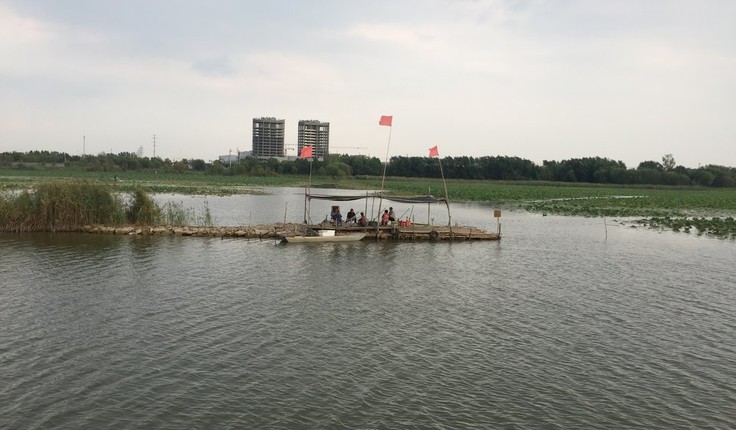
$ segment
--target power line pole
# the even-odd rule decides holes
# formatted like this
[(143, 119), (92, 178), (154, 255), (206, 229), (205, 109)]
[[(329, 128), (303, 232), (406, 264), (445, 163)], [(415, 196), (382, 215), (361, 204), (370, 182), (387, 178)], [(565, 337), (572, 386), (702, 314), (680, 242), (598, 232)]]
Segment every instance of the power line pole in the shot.
[(153, 138), (153, 158), (157, 157), (156, 156), (156, 136), (154, 133)]

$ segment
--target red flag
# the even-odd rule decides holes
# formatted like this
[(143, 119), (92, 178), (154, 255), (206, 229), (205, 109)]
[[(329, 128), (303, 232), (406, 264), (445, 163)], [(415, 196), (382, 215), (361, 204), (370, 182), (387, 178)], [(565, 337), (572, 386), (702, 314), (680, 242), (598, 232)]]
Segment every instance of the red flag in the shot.
[(299, 158), (312, 158), (312, 156), (313, 146), (309, 145), (310, 146), (304, 146), (301, 150), (301, 154), (300, 152)]
[(387, 126), (391, 127), (392, 125), (392, 116), (384, 116), (386, 115), (382, 116), (381, 117), (379, 121), (379, 125), (383, 126)]
[(429, 157), (439, 157), (439, 154), (437, 146), (435, 146), (429, 149)]

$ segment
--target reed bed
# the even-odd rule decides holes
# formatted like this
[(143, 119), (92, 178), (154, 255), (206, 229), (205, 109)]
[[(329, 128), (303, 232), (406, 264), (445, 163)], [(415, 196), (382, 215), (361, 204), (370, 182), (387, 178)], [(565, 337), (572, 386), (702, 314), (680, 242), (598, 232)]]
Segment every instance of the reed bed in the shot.
[(211, 214), (208, 203), (205, 199), (203, 211), (199, 213), (193, 208), (185, 208), (181, 202), (168, 202), (161, 206), (158, 221), (159, 224), (174, 226), (190, 226), (194, 225), (201, 226), (214, 226), (214, 219)]
[(212, 218), (206, 205), (203, 213), (200, 217), (193, 211), (183, 209), (180, 205), (165, 205), (163, 209), (157, 205), (146, 191), (141, 188), (135, 188), (129, 195), (117, 192), (111, 185), (92, 181), (78, 180), (59, 182), (53, 181), (39, 183), (26, 190), (0, 192), (0, 232), (67, 231), (79, 231), (85, 225), (97, 224), (115, 226), (127, 224), (144, 225), (188, 225), (197, 224), (212, 225)]
[(86, 224), (103, 224), (116, 225), (125, 222), (124, 205), (121, 198), (110, 191), (106, 186), (85, 181), (77, 181), (65, 183), (46, 182), (37, 184), (31, 190), (24, 190), (17, 193), (7, 192), (0, 196), (0, 230), (7, 232), (50, 231), (66, 231), (75, 230)]

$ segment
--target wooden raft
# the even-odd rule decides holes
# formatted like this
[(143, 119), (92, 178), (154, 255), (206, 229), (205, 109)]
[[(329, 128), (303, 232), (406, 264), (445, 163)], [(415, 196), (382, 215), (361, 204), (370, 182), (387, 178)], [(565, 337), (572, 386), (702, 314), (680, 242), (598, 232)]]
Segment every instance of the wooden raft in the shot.
[(484, 230), (473, 227), (463, 226), (454, 226), (456, 227), (442, 226), (419, 225), (401, 226), (396, 225), (388, 226), (373, 226), (363, 227), (352, 224), (343, 224), (339, 226), (325, 225), (314, 225), (306, 227), (316, 230), (325, 229), (335, 229), (337, 234), (344, 233), (351, 233), (364, 232), (367, 236), (362, 240), (391, 240), (412, 241), (417, 240), (440, 241), (452, 240), (457, 241), (464, 241), (473, 240), (477, 241), (486, 240), (500, 240), (500, 234), (495, 232), (491, 233)]

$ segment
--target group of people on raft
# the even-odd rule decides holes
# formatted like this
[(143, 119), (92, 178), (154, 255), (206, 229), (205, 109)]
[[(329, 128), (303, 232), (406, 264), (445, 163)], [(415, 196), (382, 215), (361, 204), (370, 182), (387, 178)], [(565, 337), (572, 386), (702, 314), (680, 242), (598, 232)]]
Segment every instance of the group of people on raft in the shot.
[[(355, 211), (351, 208), (345, 220), (346, 223), (356, 223), (361, 226), (368, 226), (368, 220), (364, 213), (365, 212), (360, 212), (360, 217), (357, 219)], [(396, 220), (395, 219), (395, 214), (393, 208), (391, 207), (385, 210), (384, 211), (381, 216), (380, 225), (384, 226)], [(334, 224), (343, 224), (343, 219), (338, 206), (334, 206), (331, 215), (331, 219)]]

